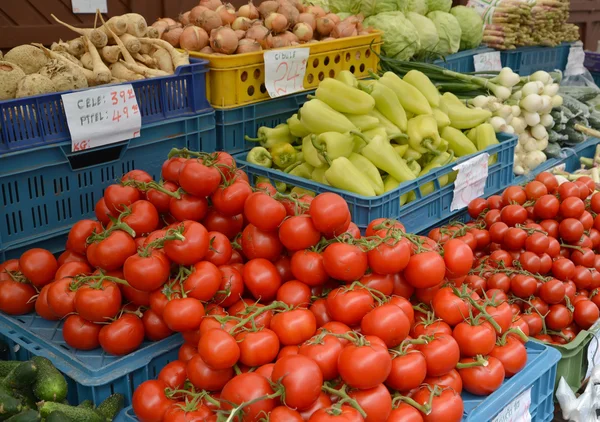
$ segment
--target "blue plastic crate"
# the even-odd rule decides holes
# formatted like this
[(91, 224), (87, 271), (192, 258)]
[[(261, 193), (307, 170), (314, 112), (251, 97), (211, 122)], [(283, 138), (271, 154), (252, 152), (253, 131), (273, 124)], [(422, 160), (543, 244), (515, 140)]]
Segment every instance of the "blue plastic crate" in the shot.
[(31, 244), (42, 238), (51, 237), (64, 232), (80, 219), (94, 217), (94, 206), (103, 194), (103, 190), (125, 173), (133, 169), (142, 169), (147, 171), (158, 181), (162, 164), (173, 147), (186, 147), (193, 150), (211, 152), (216, 150), (214, 110), (199, 115), (152, 124), (142, 129), (140, 137), (88, 151), (72, 153), (70, 142), (38, 147), (33, 149), (0, 154), (0, 252)]
[(564, 43), (555, 47), (521, 47), (514, 50), (502, 51), (501, 54), (502, 67), (509, 67), (515, 72), (522, 76), (526, 76), (540, 70), (549, 71), (559, 70), (564, 71), (566, 66), (571, 44), (569, 43)]
[(314, 90), (299, 93), (250, 105), (229, 109), (216, 109), (215, 113), (217, 132), (217, 149), (231, 153), (235, 153), (243, 151), (254, 145), (245, 141), (244, 136), (256, 137), (257, 131), (259, 127), (264, 126), (273, 127), (284, 122), (296, 112), (308, 100), (307, 96), (313, 94)]
[[(490, 421), (503, 409), (522, 393), (531, 387), (531, 404), (529, 411), (533, 422), (548, 422), (552, 420), (554, 413), (553, 393), (557, 364), (560, 359), (560, 353), (554, 349), (536, 342), (528, 342), (526, 346), (527, 350), (527, 363), (525, 368), (513, 377), (504, 381), (503, 385), (497, 391), (486, 397), (476, 396), (463, 391), (462, 397), (464, 402), (463, 422), (481, 422)], [(130, 406), (121, 412), (114, 422), (134, 422), (138, 420)]]
[[(27, 149), (35, 146), (46, 145), (71, 140), (61, 97), (66, 91), (0, 102), (0, 152)], [(212, 110), (206, 98), (205, 76), (208, 71), (208, 61), (193, 58), (190, 65), (180, 66), (173, 75), (130, 82), (135, 89), (138, 103), (142, 116), (142, 127), (169, 119), (182, 117)]]
[(565, 170), (569, 172), (575, 171), (581, 168), (581, 164), (579, 158), (582, 157), (592, 158), (595, 153), (597, 145), (600, 143), (600, 139), (596, 138), (588, 138), (587, 140), (581, 143), (574, 146), (569, 155), (565, 161)]
[[(258, 166), (245, 161), (246, 152), (233, 155), (239, 166), (243, 166), (248, 174), (253, 179), (257, 176), (267, 177), (273, 182), (278, 181), (297, 186), (319, 193), (329, 191), (337, 193), (347, 201), (354, 221), (363, 231), (374, 218), (393, 218), (400, 219), (409, 232), (418, 232), (451, 214), (450, 207), (453, 197), (454, 184), (452, 183), (440, 188), (438, 180), (441, 176), (451, 173), (456, 163), (448, 164), (412, 181), (404, 183), (395, 190), (377, 197), (367, 197), (337, 189), (279, 171)], [(515, 136), (504, 134), (499, 134), (500, 143), (491, 147), (485, 151), (491, 155), (498, 154), (498, 159), (496, 163), (489, 167), (488, 178), (486, 182), (485, 194), (489, 195), (513, 183), (514, 177), (513, 171), (514, 151), (517, 141)], [(415, 190), (418, 199), (400, 207), (400, 196)], [(421, 198), (420, 187), (432, 181), (437, 189), (430, 194)], [(471, 157), (462, 157), (458, 162), (461, 162)]]
[(106, 353), (100, 348), (90, 351), (81, 351), (73, 349), (66, 344), (62, 335), (62, 322), (48, 321), (35, 314), (12, 317), (0, 313), (0, 339), (8, 344), (11, 360), (27, 360), (34, 356), (46, 357), (68, 378), (68, 399), (70, 403), (77, 403), (88, 399), (98, 404), (113, 393), (124, 394), (126, 405), (131, 404), (131, 398), (136, 387), (146, 380), (155, 379), (162, 368), (168, 363), (178, 359), (178, 349), (184, 341), (180, 334), (173, 335), (159, 342), (144, 342), (138, 350), (126, 356), (114, 356)]
[(461, 73), (469, 73), (475, 71), (474, 61), (473, 58), (475, 55), (494, 51), (493, 49), (485, 47), (482, 47), (463, 51), (447, 56), (443, 59), (434, 61), (434, 64), (453, 71)]
[(593, 72), (600, 73), (600, 52), (585, 51), (585, 55), (584, 66), (591, 72)]

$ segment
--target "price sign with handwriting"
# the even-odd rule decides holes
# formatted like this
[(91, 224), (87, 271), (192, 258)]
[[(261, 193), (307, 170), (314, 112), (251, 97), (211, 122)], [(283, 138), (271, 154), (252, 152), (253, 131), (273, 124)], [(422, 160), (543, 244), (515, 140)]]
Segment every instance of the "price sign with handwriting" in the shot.
[(78, 14), (87, 14), (96, 13), (96, 10), (100, 10), (101, 13), (108, 13), (107, 0), (72, 0), (72, 7), (73, 13)]
[(473, 56), (475, 71), (500, 71), (502, 68), (501, 60), (501, 56), (499, 51), (492, 52), (484, 53)]
[(265, 86), (271, 98), (275, 98), (303, 90), (303, 83), (310, 52), (310, 48), (293, 48), (295, 49), (269, 50), (264, 52), (265, 74)]
[(138, 137), (140, 136), (141, 122), (141, 113), (138, 106), (135, 92), (131, 84), (126, 84), (107, 87), (101, 87), (62, 95), (62, 99), (72, 140), (72, 152), (81, 151)]
[(531, 388), (530, 388), (518, 396), (501, 411), (491, 422), (531, 422), (531, 415), (529, 411), (531, 404)]
[(471, 200), (483, 195), (488, 174), (488, 162), (489, 154), (483, 153), (453, 167), (453, 170), (458, 171), (454, 186), (454, 194), (450, 210), (453, 211), (462, 209), (468, 206)]

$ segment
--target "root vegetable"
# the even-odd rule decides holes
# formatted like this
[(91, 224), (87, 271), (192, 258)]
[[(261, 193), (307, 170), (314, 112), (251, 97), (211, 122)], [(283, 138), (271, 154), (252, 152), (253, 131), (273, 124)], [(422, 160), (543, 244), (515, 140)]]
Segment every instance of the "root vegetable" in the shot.
[(110, 69), (113, 76), (115, 78), (127, 81), (139, 80), (144, 78), (143, 76), (130, 70), (122, 63), (117, 62), (110, 65)]
[(103, 31), (106, 35), (110, 37), (110, 31), (106, 28), (108, 27), (117, 35), (122, 35), (127, 32), (127, 28), (128, 22), (124, 17), (118, 16), (114, 16), (107, 21), (104, 25), (98, 28), (99, 30)]
[(83, 54), (80, 60), (82, 64), (83, 67), (89, 70), (92, 70), (93, 68), (93, 63), (91, 55), (89, 52), (87, 52)]
[(219, 7), (223, 5), (221, 1), (222, 0), (200, 0), (200, 6), (203, 6), (214, 11), (216, 11)]
[(356, 24), (348, 20), (344, 20), (335, 26), (331, 33), (332, 37), (337, 38), (342, 38), (356, 36), (358, 32)]
[(304, 42), (308, 41), (313, 38), (313, 29), (306, 23), (299, 23), (294, 26), (293, 32), (296, 36), (300, 42)]
[(159, 19), (152, 24), (151, 28), (155, 28), (158, 32), (159, 33), (159, 37), (157, 38), (161, 38), (164, 32), (168, 30), (171, 25), (169, 25), (168, 21), (164, 19)]
[(16, 65), (27, 74), (30, 74), (38, 72), (40, 68), (44, 66), (48, 62), (48, 57), (39, 49), (31, 45), (20, 45), (10, 50), (4, 57), (4, 61), (10, 62)]
[(177, 26), (178, 24), (178, 22), (173, 19), (169, 17), (163, 17), (165, 18), (161, 18), (158, 20), (163, 20), (167, 22), (168, 26)]
[(313, 14), (309, 13), (301, 13), (298, 17), (298, 23), (305, 23), (309, 25), (313, 30), (314, 31), (315, 30), (317, 26), (316, 22), (316, 18)]
[(231, 27), (234, 30), (241, 30), (246, 31), (252, 26), (252, 22), (249, 18), (243, 17), (237, 17), (232, 24)]
[(151, 57), (155, 60), (157, 64), (157, 68), (171, 74), (174, 72), (173, 62), (170, 53), (165, 49), (157, 46)]
[(186, 52), (181, 52), (177, 50), (167, 42), (163, 40), (152, 39), (146, 38), (142, 38), (139, 40), (143, 43), (147, 43), (155, 45), (163, 48), (167, 50), (171, 56), (173, 64), (175, 69), (180, 66), (189, 64), (189, 54)]
[(267, 38), (270, 33), (269, 29), (263, 26), (252, 26), (246, 33), (246, 38), (255, 40), (261, 44), (262, 48), (266, 48), (267, 44), (266, 45)]
[(145, 37), (147, 32), (147, 23), (144, 17), (136, 13), (129, 13), (121, 16), (127, 20), (127, 33), (133, 35), (137, 37)]
[(317, 18), (326, 16), (326, 12), (325, 11), (321, 6), (315, 5), (311, 5), (306, 8), (305, 12), (313, 15)]
[(207, 54), (213, 54), (215, 53), (210, 46), (206, 46), (208, 47), (204, 47), (200, 52), (200, 53)]
[(190, 17), (191, 11), (188, 11), (181, 14), (180, 13), (179, 20), (183, 26), (186, 26), (190, 24)]
[(330, 13), (324, 16), (324, 17), (334, 22), (336, 25), (341, 22), (341, 18), (337, 15), (333, 13)]
[(279, 13), (271, 13), (265, 20), (265, 26), (274, 33), (280, 33), (285, 32), (288, 26), (288, 22), (287, 18), (283, 15)]
[(222, 21), (223, 25), (231, 25), (236, 19), (236, 13), (235, 9), (232, 5), (228, 4), (226, 5), (222, 5), (217, 8), (216, 11), (219, 15)]
[(67, 42), (68, 46), (68, 52), (75, 57), (79, 58), (80, 57), (85, 53), (85, 45), (81, 37), (73, 39)]
[(236, 30), (234, 31), (238, 40), (238, 41), (244, 39), (246, 32), (242, 30)]
[(148, 55), (143, 55), (139, 53), (136, 53), (132, 55), (135, 60), (150, 68), (156, 68), (157, 66), (157, 60)]
[(316, 19), (316, 29), (319, 34), (323, 37), (329, 36), (335, 27), (336, 24), (330, 19), (326, 17), (320, 17)]
[(96, 48), (87, 37), (84, 36), (84, 40), (87, 44), (88, 50), (91, 56), (93, 66), (92, 70), (94, 74), (94, 81), (98, 84), (102, 84), (109, 83), (112, 77), (110, 69), (105, 65)]
[(193, 26), (187, 26), (183, 31), (180, 38), (180, 45), (182, 49), (190, 51), (198, 51), (208, 45), (209, 37), (205, 30), (199, 27)]
[(225, 27), (221, 27), (212, 31), (210, 37), (210, 45), (213, 50), (218, 53), (229, 54), (233, 54), (236, 50), (238, 46), (238, 41), (237, 37), (235, 33), (231, 28)]
[(88, 83), (86, 75), (83, 68), (80, 68), (66, 60), (52, 59), (39, 71), (39, 74), (46, 77), (51, 80), (57, 92), (84, 88), (88, 87)]
[(297, 8), (286, 0), (280, 0), (280, 5), (277, 11), (277, 13), (281, 14), (285, 17), (287, 21), (289, 26), (292, 27), (296, 24), (300, 13)]
[(118, 63), (122, 63), (126, 68), (147, 78), (155, 77), (160, 76), (168, 76), (169, 74), (164, 71), (155, 69), (151, 69), (145, 66), (138, 63), (132, 64), (126, 62), (122, 60)]
[(287, 47), (293, 45), (299, 41), (296, 35), (288, 31), (287, 31), (279, 35), (274, 36), (270, 34), (267, 39), (267, 44), (269, 48), (278, 48)]
[(196, 25), (202, 27), (206, 32), (210, 34), (213, 29), (217, 29), (223, 25), (221, 18), (218, 13), (212, 10), (208, 9), (202, 12), (200, 16), (196, 21)]
[(256, 41), (251, 39), (243, 39), (239, 41), (237, 51), (236, 49), (236, 54), (241, 54), (254, 52), (259, 51), (263, 50), (262, 49), (261, 45)]
[(172, 46), (174, 47), (178, 47), (180, 43), (180, 38), (183, 32), (183, 28), (174, 27), (170, 27), (169, 30), (165, 31), (162, 36), (161, 39), (167, 42)]
[(250, 0), (249, 3), (245, 5), (242, 5), (238, 10), (238, 16), (245, 17), (252, 20), (257, 19), (258, 19), (260, 15), (258, 10)]
[(18, 88), (19, 81), (26, 76), (25, 72), (20, 67), (13, 63), (5, 61), (0, 61), (0, 100), (14, 99)]
[(83, 36), (84, 35), (88, 37), (95, 47), (101, 48), (107, 45), (108, 41), (108, 37), (106, 33), (102, 30), (98, 29), (84, 28), (78, 28), (64, 22), (58, 19), (55, 15), (51, 14), (51, 17), (58, 23)]
[(156, 28), (149, 26), (151, 27), (148, 27), (146, 36), (149, 38), (160, 38), (160, 34), (158, 30)]
[(127, 49), (130, 53), (137, 53), (139, 52), (141, 48), (141, 44), (138, 38), (130, 34), (127, 33), (120, 36), (119, 37)]
[(200, 26), (200, 19), (203, 12), (210, 9), (203, 6), (197, 6), (193, 8), (192, 8), (188, 16), (189, 23), (195, 25)]
[(52, 81), (48, 77), (37, 74), (30, 74), (22, 78), (18, 83), (15, 97), (19, 98), (50, 93), (55, 92), (56, 90)]
[(263, 19), (267, 18), (271, 13), (276, 13), (279, 7), (279, 3), (277, 2), (278, 1), (270, 0), (262, 2), (258, 7), (258, 10), (260, 15)]

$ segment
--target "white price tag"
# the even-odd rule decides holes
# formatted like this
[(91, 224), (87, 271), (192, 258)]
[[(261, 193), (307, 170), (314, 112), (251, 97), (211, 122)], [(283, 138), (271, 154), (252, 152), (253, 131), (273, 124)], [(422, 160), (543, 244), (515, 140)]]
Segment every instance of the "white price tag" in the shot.
[(588, 331), (595, 332), (592, 338), (588, 344), (587, 356), (588, 364), (588, 368), (586, 374), (586, 379), (590, 376), (594, 367), (600, 364), (600, 348), (598, 347), (600, 344), (600, 333), (598, 329), (598, 325), (600, 325), (600, 321), (597, 321)]
[(566, 68), (563, 76), (574, 76), (584, 74), (586, 70), (584, 64), (585, 57), (585, 53), (583, 49), (583, 43), (579, 41), (572, 44), (570, 48)]
[(141, 121), (141, 113), (138, 106), (135, 92), (131, 84), (108, 86), (61, 95), (72, 140), (72, 152), (81, 151), (133, 138), (140, 137)]
[(452, 211), (459, 210), (468, 206), (469, 202), (474, 199), (483, 195), (488, 174), (488, 165), (489, 153), (483, 153), (453, 167), (453, 170), (458, 171), (457, 177), (454, 184), (454, 194), (450, 210)]
[(478, 54), (473, 57), (475, 70), (476, 72), (483, 71), (500, 71), (502, 68), (501, 60), (501, 56), (499, 51), (494, 51), (492, 52)]
[(521, 394), (501, 411), (491, 422), (531, 422), (531, 416), (529, 410), (531, 403), (531, 388)]
[(303, 83), (310, 50), (309, 48), (293, 48), (295, 49), (269, 50), (264, 52), (265, 74), (265, 86), (271, 98), (275, 98), (303, 90)]
[(72, 9), (73, 13), (78, 14), (95, 14), (97, 9), (99, 9), (101, 13), (108, 13), (107, 0), (72, 0)]

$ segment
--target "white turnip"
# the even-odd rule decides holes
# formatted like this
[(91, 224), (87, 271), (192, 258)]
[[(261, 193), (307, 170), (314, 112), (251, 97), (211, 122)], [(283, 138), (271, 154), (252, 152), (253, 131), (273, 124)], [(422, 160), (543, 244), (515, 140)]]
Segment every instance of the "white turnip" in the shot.
[(229, 54), (233, 54), (236, 50), (238, 46), (238, 41), (237, 37), (235, 33), (231, 28), (227, 27), (220, 27), (212, 31), (210, 37), (210, 45), (213, 50), (218, 53)]
[(203, 48), (208, 45), (209, 37), (205, 30), (201, 28), (192, 25), (185, 27), (179, 41), (180, 41), (180, 47), (185, 50), (192, 51), (199, 51)]

